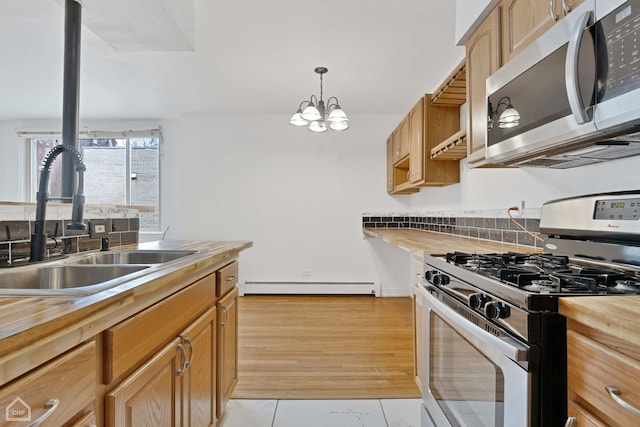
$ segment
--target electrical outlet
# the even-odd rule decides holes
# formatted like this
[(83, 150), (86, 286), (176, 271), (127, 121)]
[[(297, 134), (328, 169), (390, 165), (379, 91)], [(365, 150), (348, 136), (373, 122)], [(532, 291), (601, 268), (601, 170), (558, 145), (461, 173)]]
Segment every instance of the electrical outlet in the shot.
[(311, 271), (307, 269), (303, 269), (301, 272), (301, 276), (304, 277), (311, 277)]
[(523, 200), (517, 205), (516, 205), (518, 208), (518, 210), (513, 210), (512, 212), (512, 216), (515, 217), (522, 217), (524, 213), (525, 205), (525, 201)]

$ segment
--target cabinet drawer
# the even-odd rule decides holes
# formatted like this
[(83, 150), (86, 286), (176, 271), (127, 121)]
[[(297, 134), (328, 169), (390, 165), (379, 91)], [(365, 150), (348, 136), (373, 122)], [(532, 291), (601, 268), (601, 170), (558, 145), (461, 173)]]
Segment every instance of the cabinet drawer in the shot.
[(107, 385), (129, 370), (138, 366), (142, 361), (162, 347), (172, 339), (195, 318), (214, 305), (215, 283), (215, 275), (211, 274), (132, 317), (106, 330), (104, 334), (105, 351), (104, 364), (104, 381)]
[(220, 269), (216, 272), (217, 280), (217, 285), (216, 296), (220, 297), (224, 295), (236, 286), (238, 281), (238, 263), (239, 262), (235, 261)]
[[(32, 371), (0, 391), (0, 408), (2, 408), (2, 419), (13, 410), (13, 417), (17, 424), (22, 425), (19, 419), (34, 421), (41, 417), (49, 410), (51, 414), (40, 425), (58, 427), (64, 425), (75, 416), (83, 411), (95, 398), (96, 372), (96, 349), (95, 342), (90, 342), (70, 351), (38, 368)], [(55, 408), (47, 409), (46, 403), (54, 399), (59, 400)]]
[(72, 424), (71, 427), (96, 427), (97, 425), (95, 414), (92, 410), (91, 412), (83, 416), (83, 417)]
[(605, 388), (607, 386), (616, 386), (620, 391), (620, 398), (637, 408), (640, 407), (640, 362), (629, 357), (573, 331), (567, 331), (568, 353), (568, 387), (582, 399), (601, 412), (601, 418), (612, 425), (640, 425), (640, 416), (635, 414), (621, 406), (611, 398)]
[(574, 427), (606, 427), (606, 425), (599, 420), (592, 414), (583, 408), (578, 404), (570, 400), (568, 404), (568, 416), (574, 418), (573, 424), (568, 424), (569, 426)]

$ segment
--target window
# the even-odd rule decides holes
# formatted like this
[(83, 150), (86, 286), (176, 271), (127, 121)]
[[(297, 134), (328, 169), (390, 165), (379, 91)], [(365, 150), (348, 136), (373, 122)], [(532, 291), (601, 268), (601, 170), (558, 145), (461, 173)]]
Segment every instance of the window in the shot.
[[(140, 231), (160, 231), (159, 157), (160, 141), (159, 135), (144, 136), (107, 137), (95, 138), (79, 138), (79, 149), (87, 169), (84, 175), (84, 191), (87, 204), (106, 204), (131, 205), (140, 209)], [(61, 143), (61, 138), (48, 136), (28, 138), (31, 154), (31, 199), (35, 200), (39, 178), (39, 172), (44, 158), (51, 148)], [(62, 162), (58, 159), (52, 164), (50, 176), (49, 189), (50, 198), (61, 197), (61, 168)]]

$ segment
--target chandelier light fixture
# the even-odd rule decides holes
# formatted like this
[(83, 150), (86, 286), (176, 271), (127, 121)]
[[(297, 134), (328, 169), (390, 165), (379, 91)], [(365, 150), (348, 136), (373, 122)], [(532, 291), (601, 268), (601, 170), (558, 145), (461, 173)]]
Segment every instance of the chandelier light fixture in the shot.
[(311, 95), (310, 100), (306, 100), (301, 102), (297, 111), (291, 118), (289, 122), (295, 126), (308, 126), (308, 129), (313, 132), (326, 132), (327, 126), (333, 130), (342, 131), (349, 128), (349, 119), (340, 106), (336, 97), (332, 97), (327, 100), (326, 107), (323, 98), (323, 75), (329, 71), (326, 67), (317, 67), (314, 71), (320, 75), (320, 99), (318, 100), (315, 95)]

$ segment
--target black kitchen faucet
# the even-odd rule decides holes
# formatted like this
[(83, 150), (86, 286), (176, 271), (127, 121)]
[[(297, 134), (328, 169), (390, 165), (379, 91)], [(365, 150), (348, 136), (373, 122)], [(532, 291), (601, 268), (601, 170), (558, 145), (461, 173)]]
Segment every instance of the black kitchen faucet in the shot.
[(75, 168), (78, 174), (78, 182), (76, 192), (72, 198), (72, 216), (71, 223), (67, 224), (67, 229), (74, 230), (84, 230), (87, 226), (82, 222), (85, 198), (83, 192), (83, 175), (86, 168), (79, 153), (73, 146), (60, 144), (54, 147), (47, 153), (43, 162), (37, 195), (36, 216), (35, 220), (34, 231), (31, 236), (30, 249), (30, 262), (40, 261), (44, 260), (47, 237), (45, 230), (46, 204), (49, 199), (48, 186), (51, 166), (53, 162), (60, 153), (65, 152), (69, 153), (72, 157)]

